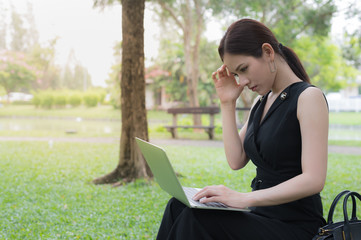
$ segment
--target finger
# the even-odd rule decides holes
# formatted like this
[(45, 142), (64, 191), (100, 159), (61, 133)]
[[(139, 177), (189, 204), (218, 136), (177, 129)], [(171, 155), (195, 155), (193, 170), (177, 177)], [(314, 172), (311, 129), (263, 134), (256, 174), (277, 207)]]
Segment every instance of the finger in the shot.
[(221, 202), (221, 197), (219, 196), (214, 196), (210, 197), (207, 198), (205, 197), (201, 199), (200, 198), (200, 203), (204, 203), (215, 202)]
[(221, 67), (222, 71), (225, 71), (227, 67), (226, 63), (225, 65), (224, 63)]
[(225, 77), (225, 76), (224, 72), (220, 69), (218, 69), (217, 72), (219, 76), (219, 78), (221, 78)]
[(199, 191), (193, 196), (193, 200), (198, 200), (204, 197), (206, 197), (207, 192), (209, 188), (209, 186), (208, 186), (204, 188)]
[(217, 72), (213, 72), (212, 74), (212, 78), (214, 82), (217, 82), (218, 81), (217, 76)]
[(233, 76), (233, 74), (231, 74), (231, 73), (227, 66), (225, 64), (224, 66), (224, 71), (227, 77), (228, 76)]
[(225, 65), (224, 65), (225, 67), (225, 71), (227, 75), (228, 76), (234, 75), (232, 74), (231, 74), (227, 66)]
[(208, 186), (201, 190), (197, 193), (194, 195), (193, 199), (195, 200), (199, 200), (203, 198), (206, 198), (218, 195), (217, 192), (217, 190), (212, 186), (213, 187)]
[(197, 201), (204, 197), (205, 197), (204, 192), (206, 190), (203, 189), (199, 191), (191, 198), (196, 201)]
[(218, 74), (221, 76), (219, 77), (223, 77), (228, 76), (226, 68), (226, 65), (222, 65), (218, 71)]

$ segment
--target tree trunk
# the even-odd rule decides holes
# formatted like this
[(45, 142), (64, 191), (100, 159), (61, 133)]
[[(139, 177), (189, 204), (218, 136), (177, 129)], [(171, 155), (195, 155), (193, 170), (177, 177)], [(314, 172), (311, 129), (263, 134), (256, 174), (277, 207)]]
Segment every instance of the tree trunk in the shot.
[(140, 152), (134, 138), (138, 137), (148, 141), (148, 131), (146, 110), (145, 103), (145, 88), (144, 65), (144, 10), (145, 0), (122, 0), (122, 61), (121, 84), (121, 101), (122, 123), (119, 162), (115, 170), (108, 174), (92, 181), (96, 184), (114, 183), (120, 180), (127, 182), (132, 181), (138, 178), (147, 178), (153, 176), (148, 165), (147, 165)]
[[(189, 103), (190, 107), (199, 107), (199, 102), (197, 89), (198, 85), (199, 71), (199, 50), (200, 40), (204, 27), (203, 28), (204, 18), (204, 10), (202, 10), (202, 3), (198, 0), (185, 0), (177, 2), (171, 1), (157, 0), (164, 11), (169, 13), (170, 17), (174, 20), (176, 24), (183, 32), (183, 42), (186, 71), (187, 94), (189, 98)], [(201, 116), (198, 114), (194, 114), (193, 117), (194, 125), (201, 125)], [(175, 11), (176, 9), (180, 11)]]
[[(186, 71), (187, 93), (187, 94), (189, 98), (190, 107), (199, 107), (199, 104), (197, 90), (198, 66), (193, 62), (194, 58), (194, 52), (196, 50), (192, 48), (191, 39), (191, 33), (192, 29), (191, 26), (190, 26), (185, 29), (184, 34), (184, 48)], [(194, 125), (201, 125), (201, 122), (200, 115), (194, 113), (193, 118)]]
[[(184, 28), (183, 32), (184, 36), (184, 49), (186, 69), (187, 78), (187, 87), (190, 105), (192, 107), (199, 107), (198, 91), (199, 65), (199, 50), (201, 31), (201, 20), (203, 16), (200, 12), (196, 11), (194, 17), (192, 15), (192, 8), (189, 0), (186, 3), (186, 10), (184, 13)], [(201, 125), (201, 116), (198, 114), (194, 114), (193, 119), (194, 125)], [(196, 19), (196, 24), (193, 23), (195, 17)]]

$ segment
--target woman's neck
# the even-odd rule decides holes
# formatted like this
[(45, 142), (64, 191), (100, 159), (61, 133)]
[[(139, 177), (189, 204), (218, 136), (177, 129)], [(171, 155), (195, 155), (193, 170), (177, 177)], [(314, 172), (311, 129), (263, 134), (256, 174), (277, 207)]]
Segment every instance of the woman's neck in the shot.
[(279, 95), (283, 90), (293, 83), (302, 81), (292, 70), (284, 59), (280, 57), (276, 57), (277, 72), (275, 78), (275, 80), (271, 90), (273, 94)]

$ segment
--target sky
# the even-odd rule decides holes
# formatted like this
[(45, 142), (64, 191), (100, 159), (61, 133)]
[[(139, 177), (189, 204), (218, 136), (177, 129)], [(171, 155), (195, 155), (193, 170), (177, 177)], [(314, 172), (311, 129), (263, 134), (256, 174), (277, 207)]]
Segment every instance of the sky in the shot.
[[(27, 1), (32, 2), (36, 27), (39, 33), (39, 39), (42, 44), (47, 43), (52, 38), (59, 37), (56, 47), (56, 64), (65, 65), (71, 50), (74, 50), (76, 59), (87, 68), (92, 78), (93, 85), (100, 86), (106, 86), (105, 81), (108, 77), (109, 72), (111, 67), (114, 63), (113, 50), (114, 45), (122, 39), (121, 28), (121, 6), (117, 4), (113, 6), (108, 6), (102, 10), (99, 8), (93, 8), (93, 0), (5, 0), (0, 0), (8, 5), (12, 4), (19, 14), (26, 12), (26, 5)], [(146, 8), (144, 25), (145, 29), (145, 48), (146, 66), (151, 65), (152, 59), (156, 58), (159, 46), (158, 39), (160, 31), (156, 23), (152, 17), (152, 13)], [(332, 35), (341, 35), (344, 27), (346, 23), (343, 15), (338, 15), (333, 21)], [(208, 29), (206, 33), (207, 38), (211, 40), (220, 40), (223, 34), (219, 27), (213, 22), (213, 27)], [(345, 3), (350, 0), (338, 0), (339, 4)]]
[[(121, 27), (121, 6), (118, 4), (104, 8), (93, 8), (93, 0), (30, 0), (33, 6), (36, 27), (39, 33), (39, 39), (42, 44), (46, 44), (51, 39), (59, 37), (56, 47), (56, 64), (64, 65), (68, 59), (69, 53), (73, 48), (75, 53), (75, 57), (82, 65), (86, 67), (91, 75), (93, 84), (100, 86), (105, 86), (105, 80), (108, 76), (111, 67), (114, 63), (113, 50), (114, 45), (122, 40)], [(159, 43), (156, 40), (159, 30), (152, 19), (151, 13), (147, 9), (145, 12), (145, 46), (146, 64), (149, 65), (152, 58), (156, 57)], [(18, 13), (25, 13), (27, 10), (26, 4), (28, 0), (2, 0), (12, 4)]]

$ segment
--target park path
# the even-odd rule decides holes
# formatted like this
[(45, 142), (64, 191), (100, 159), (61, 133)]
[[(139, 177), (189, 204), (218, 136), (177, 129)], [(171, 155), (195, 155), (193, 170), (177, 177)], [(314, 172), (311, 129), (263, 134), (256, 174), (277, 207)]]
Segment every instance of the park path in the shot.
[[(119, 143), (119, 138), (105, 137), (91, 137), (87, 138), (67, 137), (58, 137), (54, 138), (50, 137), (6, 137), (0, 136), (0, 141), (32, 141), (30, 142), (39, 141), (44, 141), (53, 143), (56, 142), (66, 142), (101, 143)], [(152, 143), (162, 146), (170, 145), (187, 146), (210, 147), (216, 147), (223, 148), (223, 142), (215, 140), (200, 140), (178, 139), (151, 139)], [(339, 146), (329, 145), (328, 151), (331, 153), (335, 153), (355, 155), (361, 155), (361, 147)]]

